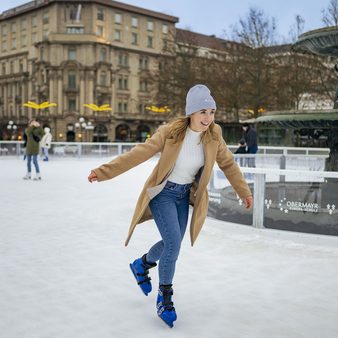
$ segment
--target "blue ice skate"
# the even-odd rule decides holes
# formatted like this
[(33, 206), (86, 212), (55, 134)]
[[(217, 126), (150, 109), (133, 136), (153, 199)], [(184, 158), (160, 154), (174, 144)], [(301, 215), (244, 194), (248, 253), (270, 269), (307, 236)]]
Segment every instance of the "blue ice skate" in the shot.
[(171, 328), (174, 327), (173, 322), (177, 320), (177, 315), (171, 298), (173, 294), (173, 292), (172, 285), (160, 285), (158, 293), (157, 302), (157, 313), (160, 318)]
[(130, 264), (130, 268), (138, 284), (143, 292), (147, 297), (152, 290), (151, 279), (148, 275), (149, 273), (149, 269), (154, 267), (158, 264), (154, 263), (150, 263), (146, 261), (146, 255), (141, 256), (143, 257), (137, 259), (132, 263)]

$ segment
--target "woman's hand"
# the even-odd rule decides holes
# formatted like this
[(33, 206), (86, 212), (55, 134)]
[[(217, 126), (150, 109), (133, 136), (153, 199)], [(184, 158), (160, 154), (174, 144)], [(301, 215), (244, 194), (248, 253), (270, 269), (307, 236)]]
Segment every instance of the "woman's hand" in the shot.
[(96, 173), (93, 171), (92, 170), (88, 177), (88, 181), (91, 183), (98, 180)]
[(242, 200), (246, 208), (246, 209), (250, 209), (252, 207), (253, 203), (253, 197), (251, 196), (249, 196), (242, 199)]

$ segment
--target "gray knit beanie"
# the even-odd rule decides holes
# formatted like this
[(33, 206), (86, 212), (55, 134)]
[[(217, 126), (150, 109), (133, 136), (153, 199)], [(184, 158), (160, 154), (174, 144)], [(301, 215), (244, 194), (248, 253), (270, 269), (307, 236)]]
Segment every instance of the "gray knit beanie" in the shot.
[(198, 84), (189, 89), (186, 98), (186, 106), (185, 113), (186, 111), (186, 116), (188, 116), (203, 109), (216, 109), (216, 104), (213, 98), (210, 93), (210, 91), (207, 86), (200, 84)]

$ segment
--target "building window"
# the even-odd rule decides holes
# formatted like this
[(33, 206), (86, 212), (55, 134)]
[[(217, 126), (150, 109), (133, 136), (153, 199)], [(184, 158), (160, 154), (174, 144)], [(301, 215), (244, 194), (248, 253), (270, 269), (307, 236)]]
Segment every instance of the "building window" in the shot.
[(43, 40), (47, 40), (49, 35), (49, 30), (44, 30), (43, 33)]
[(139, 19), (136, 17), (132, 17), (131, 22), (131, 26), (134, 27), (138, 27), (139, 25)]
[(138, 34), (133, 32), (132, 31), (131, 39), (131, 43), (135, 45), (139, 44), (138, 43)]
[(115, 30), (114, 37), (115, 41), (121, 41), (121, 31), (119, 30)]
[(147, 47), (149, 48), (153, 48), (153, 37), (149, 36), (147, 38)]
[(69, 19), (72, 21), (76, 20), (77, 14), (77, 7), (74, 5), (70, 7), (69, 10)]
[(103, 34), (103, 26), (97, 26), (96, 29), (96, 34), (97, 36), (101, 36), (102, 38)]
[(143, 92), (147, 92), (148, 90), (148, 82), (145, 80), (140, 80), (140, 88), (139, 90)]
[(147, 30), (149, 31), (153, 31), (154, 29), (154, 22), (150, 20), (148, 20), (147, 23)]
[(6, 25), (2, 25), (1, 32), (2, 32), (2, 36), (6, 36), (7, 34), (7, 26)]
[(21, 47), (25, 47), (27, 44), (27, 39), (26, 35), (22, 35), (21, 38)]
[(76, 48), (72, 47), (70, 48), (68, 48), (68, 60), (76, 60)]
[(26, 30), (27, 28), (27, 20), (26, 19), (22, 19), (21, 22), (21, 30)]
[(169, 26), (167, 24), (163, 24), (162, 27), (162, 33), (164, 34), (168, 34), (169, 30)]
[(16, 40), (14, 37), (12, 40), (12, 49), (16, 49)]
[(118, 112), (122, 112), (123, 113), (128, 111), (128, 106), (127, 102), (119, 101), (118, 104)]
[(100, 7), (97, 11), (97, 20), (105, 21), (104, 20), (104, 10), (101, 8)]
[(11, 25), (11, 31), (12, 33), (16, 33), (16, 22), (13, 22)]
[(48, 11), (45, 11), (43, 14), (43, 24), (48, 24), (49, 22), (49, 15)]
[(68, 110), (71, 111), (75, 111), (76, 109), (76, 99), (72, 98), (68, 99)]
[(107, 52), (106, 48), (101, 48), (100, 51), (100, 61), (106, 61), (107, 57)]
[(5, 75), (6, 73), (6, 65), (4, 62), (2, 65), (2, 74)]
[(128, 77), (124, 76), (120, 76), (118, 79), (118, 89), (124, 90), (128, 90)]
[(75, 71), (69, 71), (68, 76), (68, 88), (71, 89), (76, 89), (76, 75)]
[(7, 48), (7, 41), (5, 40), (3, 41), (2, 42), (2, 52), (6, 52)]
[(37, 33), (35, 32), (33, 32), (31, 38), (32, 36), (32, 42), (33, 44), (37, 42)]
[(37, 18), (34, 14), (34, 16), (32, 16), (31, 21), (32, 27), (36, 27), (37, 25)]
[(148, 104), (142, 103), (140, 104), (139, 105), (139, 113), (146, 113), (149, 111), (145, 108), (149, 105)]
[(13, 74), (14, 72), (14, 63), (12, 60), (10, 63), (10, 74)]
[(148, 57), (142, 56), (141, 56), (139, 60), (139, 68), (142, 69), (148, 69)]
[(124, 54), (122, 53), (118, 55), (120, 56), (119, 57), (118, 62), (120, 66), (125, 66), (126, 68), (129, 64), (129, 59), (128, 54)]
[(24, 70), (23, 62), (21, 59), (19, 65), (20, 72), (23, 72)]
[(122, 14), (118, 13), (116, 13), (115, 16), (115, 23), (117, 24), (121, 24), (122, 22)]
[(105, 71), (102, 71), (100, 74), (100, 85), (105, 86), (107, 85), (107, 75)]
[(82, 27), (67, 27), (67, 34), (83, 34), (84, 32), (84, 28)]

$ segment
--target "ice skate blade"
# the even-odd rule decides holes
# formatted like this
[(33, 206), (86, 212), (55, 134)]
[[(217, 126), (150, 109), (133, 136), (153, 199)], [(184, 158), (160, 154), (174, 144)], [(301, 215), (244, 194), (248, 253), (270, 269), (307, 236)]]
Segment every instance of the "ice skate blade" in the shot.
[[(130, 265), (129, 265), (135, 279), (138, 284), (138, 282), (137, 277), (133, 269), (133, 267), (131, 263)], [(140, 285), (139, 286), (141, 290), (144, 295), (148, 296), (148, 293), (144, 292), (144, 291)]]

